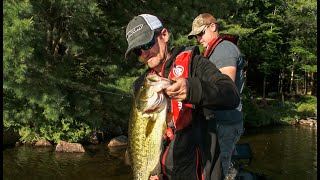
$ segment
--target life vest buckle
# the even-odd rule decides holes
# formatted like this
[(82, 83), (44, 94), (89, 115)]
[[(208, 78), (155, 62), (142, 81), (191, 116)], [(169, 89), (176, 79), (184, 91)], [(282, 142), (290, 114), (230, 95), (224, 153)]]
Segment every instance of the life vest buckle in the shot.
[(172, 140), (174, 137), (174, 131), (172, 127), (168, 127), (166, 130), (165, 134), (166, 136), (166, 140), (168, 141), (172, 141)]

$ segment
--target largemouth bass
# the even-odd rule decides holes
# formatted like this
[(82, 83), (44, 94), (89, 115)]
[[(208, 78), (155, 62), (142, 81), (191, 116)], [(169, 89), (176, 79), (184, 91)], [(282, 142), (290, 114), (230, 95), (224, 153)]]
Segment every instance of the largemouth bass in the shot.
[(133, 173), (134, 180), (148, 180), (151, 175), (159, 175), (161, 171), (160, 161), (160, 157), (163, 146), (162, 144), (163, 140), (163, 136), (167, 127), (166, 123), (167, 109), (167, 101), (165, 95), (164, 97), (163, 89), (171, 85), (171, 83), (169, 79), (162, 78), (154, 74), (152, 74), (147, 76), (142, 86), (136, 94), (131, 112), (131, 117), (129, 121), (128, 134), (128, 153), (129, 159)]

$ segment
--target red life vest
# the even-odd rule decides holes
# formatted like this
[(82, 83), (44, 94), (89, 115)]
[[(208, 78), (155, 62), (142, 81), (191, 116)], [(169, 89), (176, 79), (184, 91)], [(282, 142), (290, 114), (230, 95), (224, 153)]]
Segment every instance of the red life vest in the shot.
[[(187, 103), (183, 103), (173, 99), (171, 99), (170, 111), (172, 114), (172, 121), (168, 124), (168, 128), (166, 132), (167, 140), (170, 142), (174, 137), (175, 132), (183, 129), (187, 127), (191, 124), (193, 117), (192, 112), (193, 114), (194, 105)], [(187, 48), (176, 56), (169, 74), (167, 78), (171, 78), (178, 77), (187, 78), (191, 76), (190, 68), (191, 64), (191, 60), (194, 53), (199, 53), (199, 49), (193, 49), (193, 47), (189, 47), (191, 48)], [(199, 149), (197, 146), (196, 153), (196, 163), (195, 168), (196, 166), (195, 172), (198, 171), (197, 176), (197, 180), (204, 179), (202, 166), (201, 165), (201, 160)], [(161, 163), (163, 174), (165, 179), (167, 179), (166, 165), (166, 161), (169, 148), (168, 145), (165, 150), (162, 158)], [(172, 152), (168, 154), (172, 154)]]
[[(171, 106), (172, 118), (173, 124), (176, 130), (180, 130), (183, 129), (189, 125), (192, 119), (192, 111), (193, 105), (191, 104), (183, 103), (173, 99), (171, 101)], [(191, 51), (185, 51), (177, 55), (176, 59), (173, 63), (173, 67), (170, 72), (168, 78), (180, 77), (187, 78), (189, 77), (189, 68), (191, 57)]]
[(224, 34), (226, 35), (223, 35), (219, 37), (214, 40), (211, 41), (214, 41), (209, 43), (209, 47), (207, 49), (204, 53), (204, 57), (209, 57), (213, 52), (215, 48), (221, 41), (226, 40), (230, 41), (236, 45), (238, 41), (239, 37), (238, 35)]
[[(173, 99), (171, 99), (170, 109), (169, 112), (171, 112), (172, 116), (172, 121), (174, 128), (174, 130), (179, 130), (183, 129), (189, 125), (192, 119), (192, 108), (194, 107), (192, 104), (184, 103), (178, 101)], [(193, 50), (193, 47), (188, 47), (186, 50), (180, 53), (176, 56), (175, 60), (168, 76), (169, 79), (176, 77), (188, 78), (190, 73), (189, 69), (191, 58), (193, 51), (198, 51), (195, 53), (199, 53), (198, 49)], [(150, 73), (154, 74), (156, 72), (152, 69)], [(168, 133), (172, 134), (170, 130)], [(172, 138), (170, 137), (171, 141), (173, 137)]]

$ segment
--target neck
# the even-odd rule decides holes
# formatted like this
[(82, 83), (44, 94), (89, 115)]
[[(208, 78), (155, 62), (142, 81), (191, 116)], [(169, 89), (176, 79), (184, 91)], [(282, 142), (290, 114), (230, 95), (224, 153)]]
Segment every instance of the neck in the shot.
[(163, 76), (163, 74), (164, 66), (169, 58), (170, 58), (171, 54), (169, 51), (166, 51), (163, 58), (157, 66), (153, 68), (157, 73), (158, 75)]
[(205, 58), (208, 54), (209, 54), (212, 49), (212, 46), (217, 39), (217, 37), (213, 37), (212, 39), (208, 44), (204, 53)]

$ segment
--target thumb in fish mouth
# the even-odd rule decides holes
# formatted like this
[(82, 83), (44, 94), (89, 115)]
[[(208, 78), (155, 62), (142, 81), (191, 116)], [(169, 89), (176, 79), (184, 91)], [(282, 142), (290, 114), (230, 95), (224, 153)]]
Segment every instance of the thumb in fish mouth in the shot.
[(150, 176), (149, 180), (160, 180), (159, 176), (155, 175), (156, 176)]
[(163, 91), (162, 90), (167, 88), (168, 87), (172, 85), (171, 81), (167, 80), (163, 81), (161, 81), (157, 82), (154, 86), (154, 90), (157, 92)]

